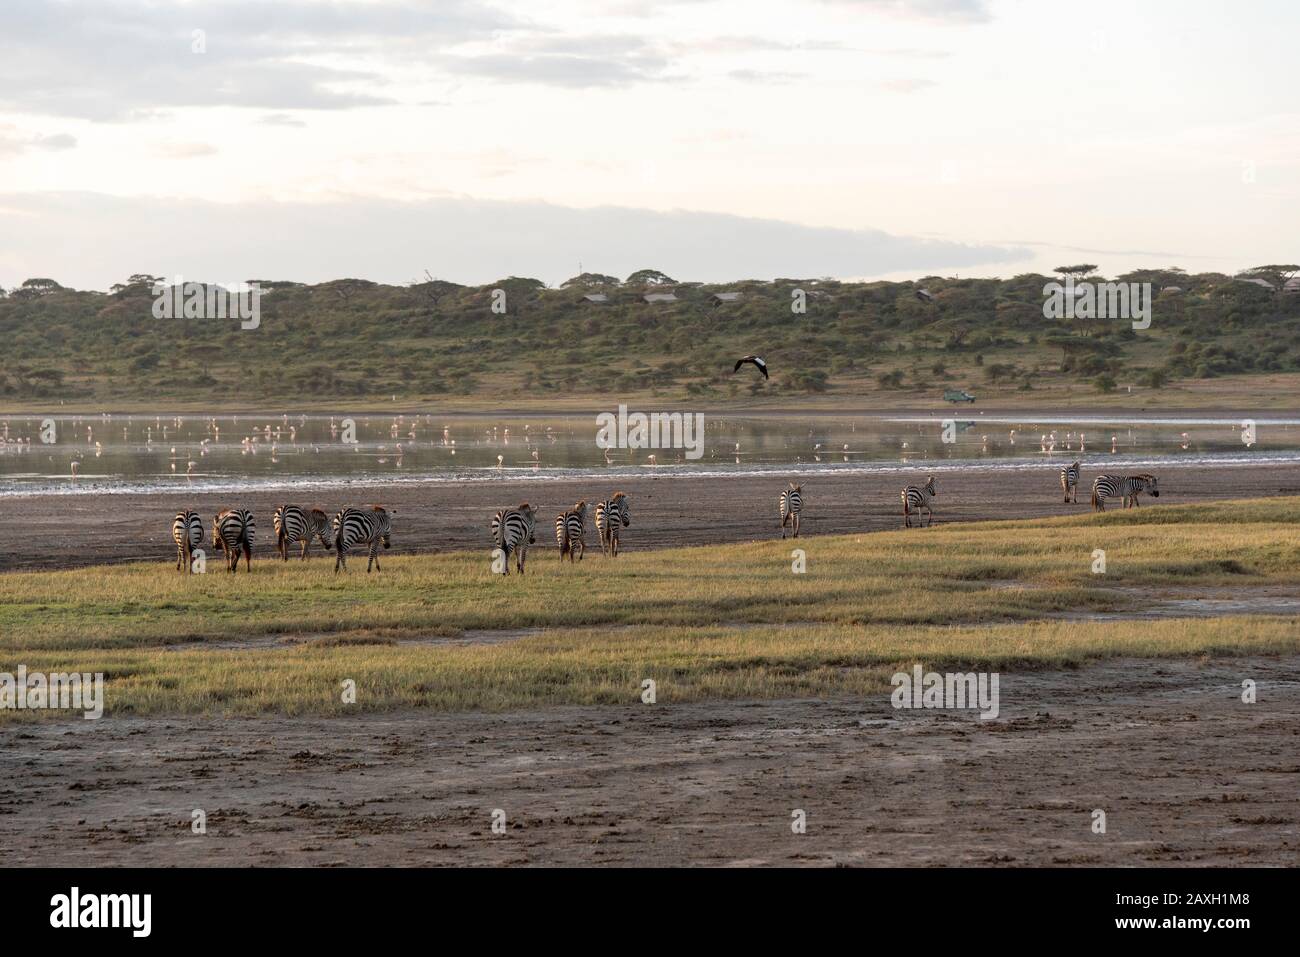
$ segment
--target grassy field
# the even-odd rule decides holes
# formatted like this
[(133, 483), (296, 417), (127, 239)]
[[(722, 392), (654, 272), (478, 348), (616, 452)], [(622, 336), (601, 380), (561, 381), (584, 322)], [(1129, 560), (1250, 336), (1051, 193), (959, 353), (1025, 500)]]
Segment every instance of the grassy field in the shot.
[[(1300, 652), (1296, 618), (1253, 617), (1099, 621), (1059, 620), (1062, 613), (1138, 610), (1162, 589), (1212, 589), (1243, 598), (1264, 587), (1300, 586), (1300, 498), (1274, 498), (1019, 522), (976, 523), (890, 533), (801, 538), (807, 572), (793, 574), (790, 541), (626, 554), (613, 562), (595, 552), (579, 565), (558, 564), (552, 552), (534, 554), (526, 577), (491, 575), (488, 552), (386, 557), (382, 573), (334, 575), (332, 558), (286, 565), (261, 560), (251, 575), (231, 576), (212, 562), (206, 575), (184, 577), (163, 563), (0, 575), (0, 670), (105, 672), (107, 714), (322, 712), (385, 708), (498, 709), (566, 703), (635, 702), (645, 677), (657, 681), (659, 701), (879, 692), (899, 666), (1019, 668), (1066, 666), (1109, 655), (1148, 657)], [(428, 643), (466, 633), (505, 640), (476, 644)], [(343, 705), (339, 689), (345, 678), (357, 682), (357, 704)], [(0, 711), (0, 721), (35, 719), (51, 713)], [(1094, 549), (1106, 550), (1106, 573), (1093, 574)]]

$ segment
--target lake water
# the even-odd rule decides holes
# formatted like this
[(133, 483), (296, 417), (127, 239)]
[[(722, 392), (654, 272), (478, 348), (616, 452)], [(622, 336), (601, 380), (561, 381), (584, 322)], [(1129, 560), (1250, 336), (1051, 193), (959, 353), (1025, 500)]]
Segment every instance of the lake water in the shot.
[(554, 480), (597, 471), (607, 475), (714, 475), (828, 471), (873, 472), (956, 468), (1015, 469), (1057, 467), (1077, 459), (1115, 472), (1172, 465), (1300, 463), (1300, 418), (1255, 418), (1254, 443), (1246, 444), (1242, 420), (1210, 417), (1131, 418), (983, 415), (962, 408), (949, 417), (921, 415), (706, 415), (701, 457), (691, 460), (684, 449), (602, 449), (595, 415), (515, 416), (411, 414), (265, 415), (0, 415), (0, 496), (147, 491), (184, 488), (213, 491), (333, 484), (499, 480), (503, 477)]

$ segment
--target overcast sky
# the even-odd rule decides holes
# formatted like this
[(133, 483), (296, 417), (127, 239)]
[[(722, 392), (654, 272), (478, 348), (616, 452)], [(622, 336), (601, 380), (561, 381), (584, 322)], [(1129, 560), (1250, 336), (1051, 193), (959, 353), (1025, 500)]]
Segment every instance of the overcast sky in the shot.
[(1277, 0), (1065, 3), (1052, 0), (701, 0), (358, 2), (4, 0), (0, 5), (0, 287), (42, 275), (79, 288), (104, 288), (134, 272), (220, 281), (254, 278), (319, 281), (348, 275), (399, 284), (430, 275), (472, 284), (523, 274), (556, 283), (584, 269), (625, 276), (638, 267), (661, 268), (680, 279), (1009, 275), (1084, 260), (1113, 273), (1144, 265), (1227, 271), (1300, 257), (1300, 4)]

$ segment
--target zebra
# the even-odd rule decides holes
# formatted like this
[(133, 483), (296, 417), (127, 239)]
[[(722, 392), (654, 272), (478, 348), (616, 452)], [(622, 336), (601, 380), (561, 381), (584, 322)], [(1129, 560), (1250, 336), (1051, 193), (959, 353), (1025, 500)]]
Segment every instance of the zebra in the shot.
[(246, 572), (251, 572), (251, 549), (255, 534), (255, 525), (252, 513), (245, 509), (231, 509), (220, 512), (213, 520), (212, 533), (213, 544), (216, 550), (225, 552), (228, 571), (233, 573), (237, 571), (239, 556), (242, 549), (245, 561)]
[(203, 535), (203, 523), (198, 513), (187, 509), (177, 514), (172, 525), (172, 538), (177, 547), (177, 570), (184, 572), (190, 570), (193, 551), (201, 544)]
[(626, 493), (618, 492), (606, 501), (597, 504), (595, 512), (595, 521), (601, 541), (602, 551), (616, 558), (619, 548), (619, 528), (630, 526), (630, 514)]
[(509, 560), (512, 553), (516, 554), (517, 568), (520, 574), (524, 574), (525, 560), (528, 546), (535, 543), (535, 512), (526, 501), (515, 508), (507, 508), (496, 512), (491, 521), (491, 530), (494, 541), (504, 554), (505, 560), (504, 574), (509, 575)]
[(780, 494), (779, 503), (781, 522), (782, 538), (786, 538), (786, 530), (787, 522), (791, 526), (794, 538), (798, 538), (802, 505), (802, 485), (797, 486), (793, 483), (789, 483), (789, 488)]
[(371, 572), (372, 565), (375, 571), (380, 570), (378, 551), (381, 545), (385, 549), (390, 548), (391, 518), (396, 512), (388, 512), (382, 506), (375, 505), (367, 509), (348, 507), (340, 510), (333, 518), (332, 525), (335, 538), (336, 558), (335, 574), (346, 569), (346, 555), (349, 550), (360, 545), (366, 546), (368, 554), (367, 575)]
[(587, 505), (585, 500), (579, 502), (571, 509), (557, 516), (555, 524), (557, 543), (559, 547), (559, 555), (561, 562), (567, 554), (571, 563), (576, 555), (579, 561), (585, 555), (585, 524)]
[(905, 520), (905, 527), (911, 527), (910, 516), (913, 511), (918, 512), (918, 523), (920, 509), (924, 508), (928, 514), (926, 525), (932, 525), (933, 515), (929, 502), (936, 494), (933, 475), (927, 477), (927, 482), (922, 486), (908, 486), (901, 491), (901, 495)]
[(1064, 496), (1064, 502), (1069, 503), (1073, 491), (1073, 500), (1077, 505), (1077, 486), (1080, 475), (1080, 462), (1075, 461), (1072, 465), (1062, 468), (1060, 472), (1060, 482)]
[(1093, 481), (1091, 503), (1095, 511), (1105, 511), (1105, 498), (1121, 496), (1124, 508), (1138, 507), (1138, 493), (1148, 490), (1153, 497), (1159, 497), (1156, 477), (1149, 473), (1141, 473), (1130, 476), (1100, 475)]
[(330, 523), (326, 513), (319, 509), (306, 510), (296, 505), (282, 505), (276, 509), (273, 518), (278, 552), (286, 562), (290, 544), (301, 542), (301, 560), (305, 560), (310, 543), (314, 538), (319, 540), (327, 553), (332, 550), (327, 534)]

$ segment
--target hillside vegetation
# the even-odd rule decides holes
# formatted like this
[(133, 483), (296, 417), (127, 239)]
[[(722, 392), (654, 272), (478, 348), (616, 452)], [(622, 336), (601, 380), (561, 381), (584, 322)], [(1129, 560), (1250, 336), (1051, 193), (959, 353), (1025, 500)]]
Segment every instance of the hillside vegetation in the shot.
[[(0, 333), (6, 348), (0, 371), (0, 402), (13, 408), (58, 402), (89, 410), (147, 402), (155, 406), (285, 403), (306, 408), (392, 402), (519, 407), (533, 401), (687, 400), (706, 405), (778, 406), (799, 397), (863, 398), (890, 404), (938, 400), (944, 389), (969, 388), (983, 402), (1099, 401), (1130, 389), (1152, 397), (1219, 379), (1248, 377), (1244, 395), (1294, 389), (1300, 369), (1300, 296), (1280, 291), (1292, 266), (1256, 270), (1274, 288), (1218, 274), (1189, 275), (1177, 270), (1143, 270), (1114, 279), (1152, 283), (1155, 293), (1151, 328), (1135, 332), (1126, 320), (1044, 319), (1042, 286), (1056, 277), (1029, 274), (1007, 279), (924, 278), (914, 282), (847, 283), (826, 279), (682, 283), (648, 269), (622, 280), (587, 273), (555, 288), (520, 277), (476, 288), (435, 280), (398, 287), (347, 278), (315, 285), (263, 280), (259, 328), (241, 330), (237, 319), (155, 319), (151, 276), (136, 275), (107, 293), (66, 289), (52, 280), (32, 280), (0, 297)], [(751, 366), (733, 375), (734, 358), (753, 352), (767, 357), (773, 377), (765, 382)], [(677, 301), (646, 303), (646, 292), (673, 292)], [(797, 289), (806, 295), (806, 313), (791, 312)], [(715, 292), (739, 292), (736, 301), (715, 302)], [(585, 294), (604, 294), (607, 302), (587, 302)]]

